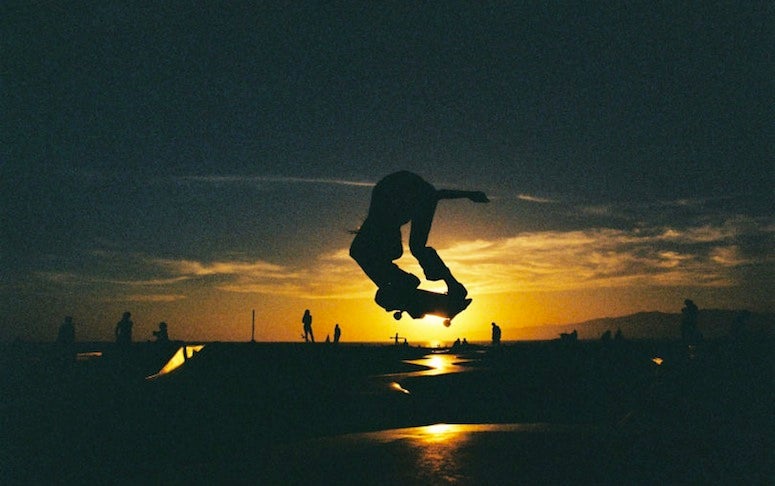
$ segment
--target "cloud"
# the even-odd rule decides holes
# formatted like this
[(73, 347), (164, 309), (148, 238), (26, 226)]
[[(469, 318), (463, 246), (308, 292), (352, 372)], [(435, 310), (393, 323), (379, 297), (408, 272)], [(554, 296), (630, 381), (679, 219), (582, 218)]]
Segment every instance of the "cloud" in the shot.
[(172, 302), (186, 299), (186, 295), (172, 294), (131, 294), (133, 295), (128, 295), (122, 298), (111, 299), (111, 301), (126, 302)]
[(579, 213), (597, 218), (607, 218), (613, 220), (636, 222), (648, 221), (652, 224), (667, 224), (671, 222), (682, 222), (678, 224), (699, 224), (703, 221), (717, 225), (723, 225), (727, 222), (761, 220), (763, 215), (754, 216), (755, 212), (748, 215), (736, 213), (734, 208), (741, 208), (750, 207), (750, 196), (741, 194), (713, 197), (686, 199), (663, 200), (607, 201), (603, 202), (575, 201), (569, 198), (564, 198), (557, 201), (565, 204), (570, 215)]
[(52, 284), (67, 285), (71, 285), (83, 281), (83, 278), (78, 274), (74, 272), (36, 272), (36, 275), (46, 281)]
[[(727, 287), (739, 284), (746, 268), (771, 265), (767, 253), (752, 251), (747, 241), (770, 241), (775, 228), (743, 218), (733, 218), (716, 224), (706, 223), (688, 227), (668, 226), (637, 226), (629, 229), (597, 228), (562, 231), (533, 231), (497, 238), (457, 241), (437, 250), (457, 278), (474, 294), (482, 294), (624, 287), (660, 287), (683, 286)], [(239, 257), (206, 261), (187, 258), (157, 258), (133, 254), (124, 256), (123, 261), (116, 252), (93, 254), (110, 262), (112, 270), (135, 277), (117, 279), (102, 275), (98, 277), (63, 271), (40, 274), (50, 283), (64, 286), (91, 285), (119, 295), (126, 293), (125, 299), (144, 299), (148, 301), (166, 301), (182, 298), (204, 288), (222, 292), (253, 293), (302, 298), (371, 298), (376, 289), (349, 255), (347, 247), (314, 256), (312, 260), (292, 265)], [(422, 277), (422, 270), (406, 248), (397, 263), (403, 268)], [(443, 291), (444, 283), (423, 283), (424, 288)]]
[(559, 202), (552, 199), (535, 196), (524, 194), (518, 194), (516, 199), (543, 204), (554, 204)]
[(345, 249), (337, 252), (320, 255), (311, 265), (301, 268), (279, 265), (263, 261), (228, 261), (202, 262), (191, 260), (155, 259), (150, 262), (176, 276), (171, 279), (188, 280), (214, 278), (213, 287), (221, 291), (244, 293), (259, 293), (307, 298), (348, 298), (365, 297), (374, 292), (363, 285), (368, 282)]
[(252, 273), (241, 274), (227, 282), (216, 286), (222, 291), (272, 294), (277, 295), (306, 298), (338, 298), (343, 299), (371, 297), (376, 290), (354, 261), (350, 258), (347, 250), (342, 250), (319, 256), (310, 266), (303, 268), (287, 268), (275, 275), (264, 275)]
[(331, 178), (310, 178), (275, 176), (184, 176), (177, 178), (177, 180), (189, 182), (195, 182), (222, 185), (225, 184), (255, 184), (259, 183), (308, 184), (337, 185), (363, 187), (373, 187), (376, 183), (370, 182)]
[(733, 223), (719, 227), (705, 226), (684, 229), (662, 228), (623, 230), (604, 228), (573, 231), (554, 231), (532, 232), (495, 240), (459, 242), (439, 252), (459, 279), (466, 284), (471, 292), (486, 293), (501, 293), (519, 291), (543, 291), (615, 287), (652, 286), (702, 286), (715, 287), (732, 286), (738, 284), (734, 269), (759, 262), (744, 256), (737, 242), (742, 230)]
[(179, 293), (172, 294), (168, 293), (135, 293), (125, 294), (119, 290), (123, 287), (141, 287), (145, 286), (156, 287), (169, 287), (188, 279), (184, 277), (164, 278), (141, 280), (118, 280), (95, 277), (90, 275), (85, 275), (74, 272), (39, 272), (35, 274), (46, 283), (46, 288), (50, 289), (53, 286), (63, 287), (82, 291), (95, 288), (110, 296), (99, 299), (104, 302), (171, 302), (186, 299), (186, 295)]
[(97, 285), (132, 286), (138, 287), (143, 286), (166, 286), (189, 280), (191, 276), (178, 276), (166, 278), (130, 279), (117, 279), (102, 277), (97, 277), (90, 275), (73, 272), (37, 272), (36, 275), (46, 281), (52, 284), (75, 286)]
[(710, 255), (711, 260), (720, 265), (730, 267), (734, 267), (746, 264), (750, 262), (750, 259), (743, 257), (738, 246), (736, 244), (728, 247), (716, 247), (711, 250)]
[(262, 261), (247, 262), (241, 261), (217, 261), (207, 263), (191, 260), (157, 259), (152, 262), (165, 268), (172, 273), (179, 275), (177, 278), (187, 278), (217, 275), (250, 275), (260, 277), (282, 278), (287, 276), (287, 270), (282, 266)]
[[(438, 250), (457, 278), (467, 286), (472, 293), (502, 293), (524, 291), (549, 291), (613, 287), (656, 286), (701, 286), (716, 287), (736, 285), (734, 269), (752, 263), (751, 259), (744, 257), (736, 240), (741, 231), (735, 225), (721, 227), (703, 226), (681, 229), (671, 227), (624, 230), (605, 228), (571, 231), (529, 232), (501, 239), (460, 241)], [(155, 260), (156, 264), (182, 278), (193, 279), (217, 276), (221, 278), (214, 285), (218, 290), (230, 292), (259, 293), (310, 298), (342, 298), (371, 297), (375, 288), (350, 258), (346, 249), (318, 256), (308, 266), (295, 268), (258, 261), (223, 261), (206, 263), (189, 260)], [(408, 271), (422, 276), (422, 270), (407, 250), (397, 263)]]

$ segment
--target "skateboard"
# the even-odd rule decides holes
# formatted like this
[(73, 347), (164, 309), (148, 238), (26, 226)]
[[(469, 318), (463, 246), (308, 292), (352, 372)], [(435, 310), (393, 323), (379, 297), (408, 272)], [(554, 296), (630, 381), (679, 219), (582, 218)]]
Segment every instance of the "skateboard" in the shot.
[(448, 295), (420, 289), (413, 289), (406, 291), (399, 291), (387, 288), (382, 288), (377, 291), (375, 298), (376, 303), (388, 311), (394, 311), (393, 317), (397, 320), (401, 319), (403, 312), (408, 313), (412, 318), (417, 319), (430, 315), (444, 318), (444, 326), (449, 327), (453, 318), (468, 307), (472, 301), (471, 297), (460, 300), (451, 300)]

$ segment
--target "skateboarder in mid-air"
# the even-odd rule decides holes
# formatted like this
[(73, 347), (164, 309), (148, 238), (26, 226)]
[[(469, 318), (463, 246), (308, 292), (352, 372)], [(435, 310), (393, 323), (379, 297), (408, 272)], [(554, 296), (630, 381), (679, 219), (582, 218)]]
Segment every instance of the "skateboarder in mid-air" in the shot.
[(374, 187), (367, 217), (358, 231), (350, 247), (350, 255), (361, 267), (370, 279), (382, 290), (388, 289), (404, 295), (419, 287), (420, 281), (418, 277), (402, 270), (392, 262), (402, 256), (401, 226), (411, 222), (409, 245), (412, 255), (416, 257), (428, 280), (436, 281), (442, 280), (446, 283), (449, 300), (462, 302), (468, 293), (465, 287), (457, 281), (434, 249), (426, 244), (438, 200), (466, 198), (474, 202), (485, 203), (490, 201), (483, 192), (437, 189), (417, 175), (407, 171), (400, 171), (384, 177)]

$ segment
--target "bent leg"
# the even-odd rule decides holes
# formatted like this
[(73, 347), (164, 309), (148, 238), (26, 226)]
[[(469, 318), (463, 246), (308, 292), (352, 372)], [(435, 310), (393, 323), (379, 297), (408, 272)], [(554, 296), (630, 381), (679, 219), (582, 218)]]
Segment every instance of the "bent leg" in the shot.
[(449, 269), (439, 256), (435, 249), (431, 247), (424, 247), (420, 249), (414, 248), (411, 253), (416, 257), (421, 267), (423, 268), (426, 278), (433, 281), (444, 280), (451, 277), (451, 273)]
[(418, 287), (420, 283), (420, 279), (416, 276), (408, 272), (401, 270), (398, 266), (391, 262), (378, 261), (358, 259), (354, 257), (356, 261), (361, 267), (368, 277), (380, 288), (384, 288), (389, 286), (402, 289), (413, 289)]
[(452, 276), (451, 272), (441, 259), (435, 249), (426, 245), (436, 207), (436, 200), (418, 208), (417, 213), (412, 221), (409, 245), (411, 253), (416, 257), (428, 280), (445, 280), (450, 298), (463, 300), (467, 294), (465, 287)]
[(416, 276), (401, 269), (391, 261), (400, 257), (401, 253), (400, 231), (397, 231), (397, 242), (388, 236), (396, 236), (390, 235), (381, 237), (365, 232), (359, 233), (354, 239), (350, 248), (350, 255), (359, 265), (370, 279), (380, 288), (391, 286), (399, 288), (415, 288), (419, 285), (420, 281)]
[(451, 299), (460, 300), (465, 298), (467, 294), (467, 290), (454, 276), (435, 250), (431, 247), (424, 247), (420, 249), (415, 248), (411, 251), (417, 259), (424, 271), (425, 275), (428, 280), (444, 280), (448, 288), (447, 292)]

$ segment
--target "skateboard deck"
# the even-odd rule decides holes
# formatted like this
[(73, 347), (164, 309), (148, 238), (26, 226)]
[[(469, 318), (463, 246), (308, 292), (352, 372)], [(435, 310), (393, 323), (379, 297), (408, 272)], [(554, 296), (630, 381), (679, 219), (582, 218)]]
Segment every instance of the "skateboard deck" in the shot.
[(383, 288), (378, 290), (375, 299), (376, 303), (388, 311), (394, 311), (393, 317), (397, 320), (401, 318), (403, 312), (408, 313), (412, 318), (417, 319), (430, 315), (444, 318), (444, 325), (449, 326), (453, 318), (468, 307), (473, 299), (451, 300), (448, 295), (420, 289), (413, 289), (403, 292)]

